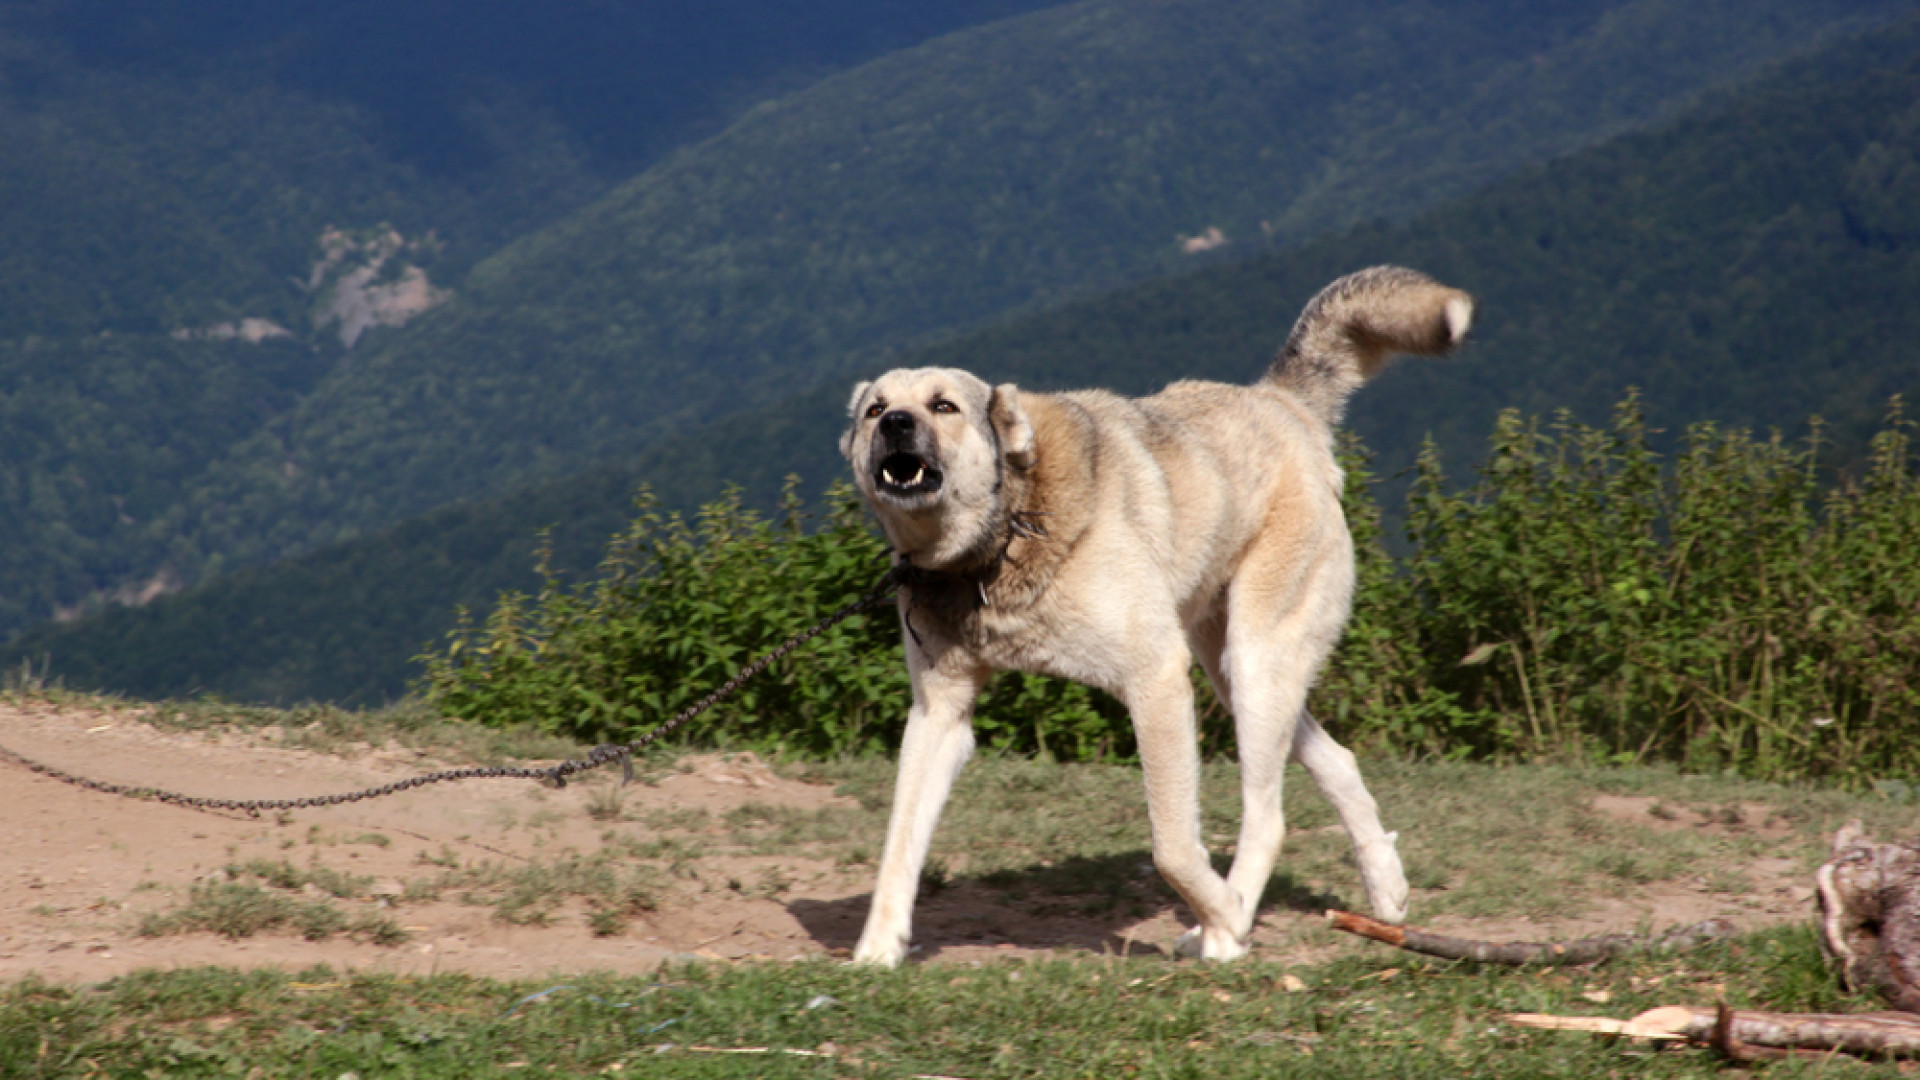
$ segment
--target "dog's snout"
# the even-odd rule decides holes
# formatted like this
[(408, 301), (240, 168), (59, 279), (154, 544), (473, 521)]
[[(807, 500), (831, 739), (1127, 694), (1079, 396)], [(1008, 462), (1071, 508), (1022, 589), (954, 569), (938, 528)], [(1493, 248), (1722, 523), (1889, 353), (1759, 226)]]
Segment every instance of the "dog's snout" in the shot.
[(902, 439), (911, 437), (915, 431), (915, 419), (911, 413), (901, 410), (886, 412), (879, 420), (879, 429), (882, 435), (892, 439)]

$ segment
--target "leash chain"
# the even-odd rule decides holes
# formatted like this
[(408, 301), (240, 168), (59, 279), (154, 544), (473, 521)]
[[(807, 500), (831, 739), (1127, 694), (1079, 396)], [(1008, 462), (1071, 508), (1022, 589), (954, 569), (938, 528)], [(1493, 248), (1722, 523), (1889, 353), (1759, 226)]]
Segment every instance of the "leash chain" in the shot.
[(533, 779), (564, 787), (567, 777), (619, 761), (631, 780), (633, 754), (705, 713), (785, 656), (845, 619), (881, 602), (901, 585), (903, 560), (872, 589), (739, 670), (721, 686), (631, 743), (598, 745), (583, 759), (571, 759), (543, 768), (473, 766), (432, 772), (383, 785), (344, 793), (285, 799), (232, 799), (192, 796), (151, 787), (116, 784), (77, 775), (0, 747), (0, 756), (41, 775), (86, 789), (114, 795), (153, 800), (196, 809), (241, 811), (257, 818), (261, 812), (327, 806), (382, 797), (433, 784), (485, 778)]

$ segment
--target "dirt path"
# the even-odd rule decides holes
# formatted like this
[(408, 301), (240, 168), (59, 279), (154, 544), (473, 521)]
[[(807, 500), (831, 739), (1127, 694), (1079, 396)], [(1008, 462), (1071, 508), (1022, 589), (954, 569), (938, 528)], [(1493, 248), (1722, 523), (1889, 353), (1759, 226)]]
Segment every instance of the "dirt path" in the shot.
[[(729, 813), (820, 815), (857, 805), (824, 787), (779, 777), (749, 755), (688, 758), (669, 776), (627, 788), (617, 816), (606, 812), (607, 784), (548, 789), (523, 781), (478, 781), (437, 787), (358, 804), (255, 819), (92, 793), (0, 762), (0, 980), (92, 981), (137, 969), (205, 965), (353, 968), (408, 973), (450, 970), (516, 978), (587, 969), (642, 973), (673, 957), (785, 959), (846, 952), (864, 920), (873, 867), (862, 860), (820, 858), (811, 847), (753, 851), (725, 841)], [(391, 781), (438, 764), (395, 744), (340, 756), (281, 747), (278, 729), (216, 735), (156, 730), (134, 709), (0, 703), (0, 745), (74, 772), (121, 783), (157, 784), (188, 793), (241, 798), (321, 794)], [(1179, 913), (1166, 903), (1143, 911), (1090, 913), (1068, 898), (1010, 895), (964, 879), (921, 899), (916, 925), (924, 959), (968, 961), (1060, 951), (1163, 951), (1179, 931)], [(446, 889), (430, 899), (395, 895), (461, 866), (526, 867), (656, 838), (673, 812), (709, 823), (686, 830), (657, 904), (608, 937), (592, 933), (585, 903), (560, 903), (545, 925), (512, 925), (491, 907)], [(142, 915), (179, 907), (198, 882), (229, 880), (224, 868), (253, 860), (330, 869), (372, 880), (371, 896), (328, 901), (350, 914), (387, 914), (409, 933), (404, 945), (383, 946), (336, 937), (310, 942), (283, 930), (235, 940), (207, 932), (141, 936)], [(1726, 905), (1700, 892), (1654, 889), (1630, 903), (1602, 904), (1576, 924), (1441, 921), (1435, 929), (1507, 937), (1617, 930), (1721, 915)], [(1264, 914), (1254, 941), (1263, 955), (1312, 960), (1338, 948), (1311, 913), (1280, 908)], [(1786, 864), (1760, 885), (1767, 900), (1738, 912), (1744, 926), (1804, 916), (1806, 892)], [(880, 816), (850, 814), (866, 850), (877, 850)], [(1628, 802), (1601, 809), (1614, 817), (1640, 809)]]

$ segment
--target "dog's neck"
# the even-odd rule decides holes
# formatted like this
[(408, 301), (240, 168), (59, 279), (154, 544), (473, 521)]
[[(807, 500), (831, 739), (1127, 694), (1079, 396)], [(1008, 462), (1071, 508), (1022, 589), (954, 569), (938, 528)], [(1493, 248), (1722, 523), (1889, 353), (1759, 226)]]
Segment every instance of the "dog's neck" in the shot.
[(1054, 543), (1052, 511), (1043, 508), (1044, 494), (1039, 471), (1003, 466), (995, 510), (958, 556), (932, 565), (908, 552), (898, 556), (907, 605), (909, 630), (916, 616), (924, 616), (944, 628), (966, 634), (979, 629), (979, 616), (985, 609), (1021, 608), (1037, 594), (1038, 586), (1065, 549)]

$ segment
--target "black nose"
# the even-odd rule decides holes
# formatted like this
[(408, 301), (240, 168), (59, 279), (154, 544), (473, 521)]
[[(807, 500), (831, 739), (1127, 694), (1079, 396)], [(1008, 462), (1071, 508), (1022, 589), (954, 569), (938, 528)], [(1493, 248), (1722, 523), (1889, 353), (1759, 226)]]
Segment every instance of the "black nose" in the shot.
[(884, 414), (879, 421), (879, 429), (882, 435), (895, 439), (910, 437), (915, 431), (915, 420), (912, 414), (905, 411), (895, 410)]

